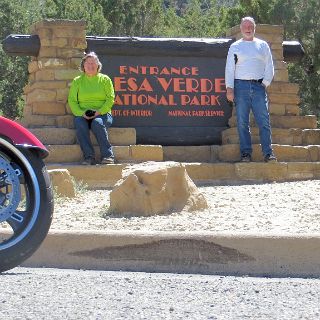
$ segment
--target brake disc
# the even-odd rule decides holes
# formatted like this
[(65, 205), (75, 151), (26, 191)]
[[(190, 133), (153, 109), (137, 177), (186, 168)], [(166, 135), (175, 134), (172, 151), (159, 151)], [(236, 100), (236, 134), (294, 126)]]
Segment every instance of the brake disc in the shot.
[(4, 158), (0, 154), (0, 223), (9, 219), (15, 212), (19, 205), (21, 197), (21, 194), (19, 177), (21, 173), (19, 169), (15, 169), (8, 160)]

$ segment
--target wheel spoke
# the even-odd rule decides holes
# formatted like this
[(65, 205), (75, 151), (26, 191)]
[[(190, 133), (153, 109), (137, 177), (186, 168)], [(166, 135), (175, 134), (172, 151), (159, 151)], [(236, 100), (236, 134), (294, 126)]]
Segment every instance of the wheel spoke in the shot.
[(24, 227), (26, 223), (27, 211), (15, 211), (11, 216), (6, 222), (10, 225), (14, 233), (14, 234), (18, 234)]
[(0, 175), (0, 188), (4, 187), (5, 185), (6, 187), (6, 183), (5, 181), (7, 177), (7, 174), (4, 172), (3, 171)]

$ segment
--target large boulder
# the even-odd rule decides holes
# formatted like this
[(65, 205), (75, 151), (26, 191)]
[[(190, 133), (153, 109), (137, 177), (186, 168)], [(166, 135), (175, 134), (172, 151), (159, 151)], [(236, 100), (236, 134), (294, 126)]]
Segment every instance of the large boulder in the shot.
[(110, 213), (121, 213), (127, 215), (141, 215), (145, 216), (183, 210), (192, 211), (199, 210), (207, 208), (207, 202), (187, 173), (185, 168), (180, 163), (172, 162), (161, 163), (157, 162), (147, 162), (128, 169), (123, 178), (117, 182), (110, 194)]

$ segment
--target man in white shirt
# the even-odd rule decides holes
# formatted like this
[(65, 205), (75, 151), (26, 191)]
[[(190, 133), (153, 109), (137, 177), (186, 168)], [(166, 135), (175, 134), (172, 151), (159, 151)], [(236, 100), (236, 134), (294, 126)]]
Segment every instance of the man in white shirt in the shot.
[(235, 42), (230, 46), (227, 58), (225, 73), (225, 77), (227, 92), (227, 99), (235, 103), (237, 119), (237, 124), (240, 143), (240, 147), (241, 161), (246, 162), (251, 161), (252, 149), (251, 136), (249, 120), (250, 109), (252, 109), (256, 122), (259, 128), (260, 142), (265, 162), (278, 161), (274, 155), (271, 144), (271, 130), (266, 87), (270, 85), (274, 75), (274, 70), (271, 52), (268, 44), (264, 41), (254, 37), (256, 24), (252, 17), (244, 17), (241, 21), (240, 28), (243, 38)]

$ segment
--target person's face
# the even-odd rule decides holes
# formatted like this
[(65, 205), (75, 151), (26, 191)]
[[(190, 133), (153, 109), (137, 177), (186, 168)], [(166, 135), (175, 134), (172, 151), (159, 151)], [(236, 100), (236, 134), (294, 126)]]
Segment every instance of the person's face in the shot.
[(255, 32), (254, 24), (250, 21), (246, 20), (242, 22), (240, 26), (240, 29), (244, 40), (250, 41), (253, 40)]
[(93, 76), (97, 74), (98, 72), (98, 65), (94, 57), (89, 57), (85, 60), (84, 65), (84, 69), (85, 73), (89, 76)]

